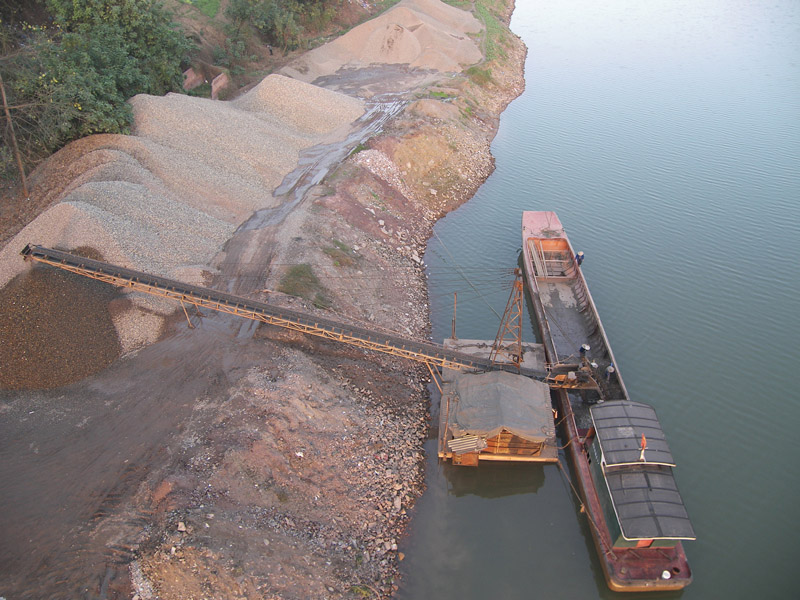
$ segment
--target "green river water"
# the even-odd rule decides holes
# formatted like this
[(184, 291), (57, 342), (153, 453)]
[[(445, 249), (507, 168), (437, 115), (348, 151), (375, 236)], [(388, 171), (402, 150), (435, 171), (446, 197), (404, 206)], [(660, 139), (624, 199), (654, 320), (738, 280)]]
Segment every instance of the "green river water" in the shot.
[[(454, 292), (458, 292), (458, 337), (494, 338), (505, 303), (521, 246), (520, 222), (522, 210), (556, 210), (576, 249), (586, 252), (584, 271), (632, 399), (655, 406), (678, 464), (675, 475), (699, 539), (685, 545), (696, 580), (682, 593), (650, 595), (654, 598), (798, 598), (800, 592), (790, 576), (800, 559), (800, 523), (795, 506), (800, 490), (800, 404), (796, 374), (800, 325), (800, 3), (795, 0), (518, 0), (511, 27), (527, 44), (526, 92), (505, 111), (493, 148), (498, 167), (473, 200), (441, 221), (426, 253), (435, 341), (449, 336)], [(434, 440), (428, 443), (427, 487), (400, 548), (405, 555), (399, 599), (636, 598), (607, 591), (586, 522), (557, 466), (454, 468), (437, 464)], [(530, 322), (524, 337), (533, 342), (536, 327)]]

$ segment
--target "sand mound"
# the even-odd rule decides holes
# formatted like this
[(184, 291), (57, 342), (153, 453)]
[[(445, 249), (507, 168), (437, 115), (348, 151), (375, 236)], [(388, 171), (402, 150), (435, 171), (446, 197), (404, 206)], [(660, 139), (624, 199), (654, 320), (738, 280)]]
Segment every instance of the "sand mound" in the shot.
[(256, 210), (276, 204), (271, 192), (297, 164), (300, 150), (333, 139), (364, 112), (362, 101), (277, 75), (272, 75), (236, 102), (226, 103), (175, 94), (159, 97), (140, 95), (131, 99), (135, 120), (132, 136), (103, 136), (102, 148), (85, 144), (88, 150), (74, 158), (68, 168), (73, 178), (62, 186), (61, 202), (33, 221), (0, 252), (0, 288), (26, 267), (17, 254), (27, 242), (72, 249), (84, 245), (98, 248), (108, 260), (128, 267), (168, 276), (173, 269), (210, 261), (237, 226)]
[(411, 30), (397, 23), (388, 23), (382, 27), (377, 29), (372, 32), (359, 50), (358, 57), (360, 61), (365, 63), (408, 64), (413, 63), (422, 52), (422, 46)]
[(435, 0), (403, 0), (389, 11), (355, 28), (343, 36), (310, 52), (283, 69), (284, 73), (300, 80), (310, 82), (322, 76), (331, 75), (343, 67), (354, 68), (365, 67), (371, 64), (406, 64), (413, 68), (428, 69), (445, 72), (458, 72), (464, 66), (478, 63), (482, 58), (481, 51), (468, 35), (480, 32), (483, 26), (469, 13)]
[(406, 6), (422, 14), (427, 15), (429, 19), (437, 21), (450, 28), (466, 33), (478, 33), (483, 29), (483, 25), (469, 12), (458, 9), (439, 0), (407, 0), (397, 5), (400, 6)]
[(309, 86), (301, 81), (278, 75), (270, 75), (246, 94), (231, 103), (237, 108), (252, 112), (261, 119), (272, 118), (278, 122), (286, 124), (298, 132), (310, 135), (328, 135), (335, 134), (336, 130), (358, 119), (364, 113), (364, 106), (362, 101), (319, 87)]
[[(365, 112), (362, 101), (278, 75), (272, 75), (236, 102), (219, 102), (176, 94), (159, 97), (140, 95), (131, 99), (135, 121), (132, 136), (101, 136), (98, 145), (83, 140), (76, 142), (83, 150), (75, 153), (67, 147), (58, 154), (70, 157), (67, 165), (43, 171), (53, 176), (63, 172), (67, 178), (52, 185), (47, 193), (57, 193), (60, 202), (34, 220), (0, 251), (0, 289), (29, 266), (18, 255), (27, 242), (70, 250), (84, 245), (97, 249), (108, 262), (163, 276), (195, 279), (188, 283), (201, 283), (203, 271), (241, 223), (257, 210), (278, 205), (271, 193), (297, 165), (301, 149), (342, 138), (350, 125)], [(153, 339), (149, 333), (121, 333), (124, 341)], [(126, 329), (129, 319), (117, 318), (117, 324)], [(161, 307), (148, 305), (148, 310), (162, 311)]]

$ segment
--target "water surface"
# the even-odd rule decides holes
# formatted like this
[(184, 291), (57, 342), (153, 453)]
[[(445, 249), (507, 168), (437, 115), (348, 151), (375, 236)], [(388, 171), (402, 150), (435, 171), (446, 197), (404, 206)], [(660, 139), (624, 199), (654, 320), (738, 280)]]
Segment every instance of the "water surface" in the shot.
[[(529, 46), (525, 93), (505, 111), (493, 148), (498, 168), (472, 201), (440, 222), (427, 252), (435, 340), (449, 335), (454, 291), (458, 291), (458, 337), (493, 338), (508, 295), (509, 269), (514, 267), (521, 247), (520, 222), (522, 210), (556, 210), (575, 247), (587, 253), (584, 270), (632, 398), (655, 406), (678, 464), (676, 477), (699, 539), (685, 545), (696, 579), (684, 592), (659, 598), (797, 598), (793, 577), (800, 526), (794, 507), (799, 488), (800, 408), (795, 377), (800, 326), (800, 3), (793, 0), (573, 0), (557, 2), (518, 1), (511, 27)], [(480, 467), (495, 472), (468, 483), (459, 470), (437, 464), (435, 442), (430, 442), (426, 491), (401, 549), (406, 555), (400, 598), (610, 598), (587, 529), (561, 471), (555, 467)], [(532, 323), (524, 337), (536, 339)]]

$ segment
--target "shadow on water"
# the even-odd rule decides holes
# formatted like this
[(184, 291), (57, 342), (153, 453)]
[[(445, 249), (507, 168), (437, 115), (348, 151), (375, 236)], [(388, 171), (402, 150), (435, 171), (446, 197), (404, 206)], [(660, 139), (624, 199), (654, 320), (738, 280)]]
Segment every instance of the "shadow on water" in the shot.
[(482, 498), (500, 498), (520, 494), (534, 494), (540, 489), (544, 482), (544, 471), (541, 467), (522, 464), (497, 464), (485, 469), (454, 466), (447, 464), (441, 466), (448, 485), (447, 491), (450, 495), (458, 497), (473, 495)]

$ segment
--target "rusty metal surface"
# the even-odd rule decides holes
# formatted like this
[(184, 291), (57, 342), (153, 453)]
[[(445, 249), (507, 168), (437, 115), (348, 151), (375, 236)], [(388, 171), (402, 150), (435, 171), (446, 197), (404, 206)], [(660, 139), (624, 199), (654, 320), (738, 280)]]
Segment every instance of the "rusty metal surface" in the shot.
[(511, 365), (519, 371), (521, 367), (522, 358), (522, 343), (521, 324), (523, 309), (523, 290), (522, 273), (520, 269), (515, 269), (515, 279), (490, 356), (493, 364)]

